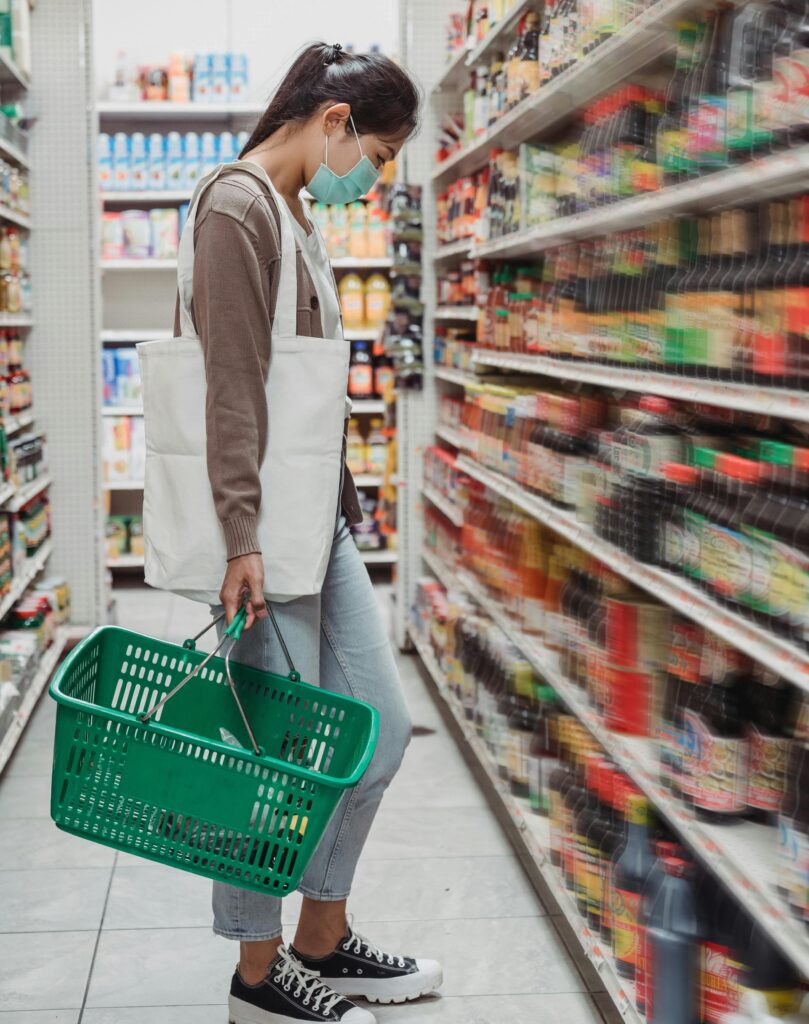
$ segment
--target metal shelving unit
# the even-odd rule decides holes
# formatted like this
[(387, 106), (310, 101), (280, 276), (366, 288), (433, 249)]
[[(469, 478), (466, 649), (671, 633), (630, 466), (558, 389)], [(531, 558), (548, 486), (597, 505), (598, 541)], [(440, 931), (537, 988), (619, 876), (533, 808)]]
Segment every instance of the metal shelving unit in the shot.
[(449, 709), (462, 734), (468, 751), (472, 754), (490, 782), (515, 825), (519, 839), (518, 854), (529, 858), (545, 882), (548, 893), (557, 906), (548, 909), (563, 916), (585, 955), (595, 968), (622, 1018), (631, 1024), (642, 1024), (645, 1018), (636, 1011), (634, 1003), (634, 986), (619, 976), (608, 953), (580, 915), (574, 901), (550, 860), (550, 839), (548, 822), (531, 811), (528, 801), (514, 796), (501, 778), (486, 748), (465, 716), (463, 710), (449, 688), (447, 680), (430, 647), (411, 630), (413, 644), (435, 685), (438, 693)]
[(434, 371), (436, 378), (444, 381), (464, 387), (475, 382), (477, 378), (473, 372), (458, 369), (451, 367), (436, 365)]
[(114, 271), (140, 272), (155, 271), (177, 271), (177, 258), (160, 259), (156, 258), (121, 258), (119, 259), (106, 259), (101, 261), (101, 268), (103, 272)]
[(434, 315), (435, 320), (468, 321), (476, 322), (479, 318), (479, 309), (475, 306), (443, 306), (436, 309)]
[(132, 122), (169, 120), (186, 121), (194, 120), (209, 121), (222, 121), (234, 118), (248, 118), (261, 116), (265, 108), (264, 104), (248, 103), (210, 103), (155, 101), (144, 101), (125, 103), (107, 102), (96, 103), (96, 108), (100, 117), (109, 121)]
[(428, 485), (423, 485), (421, 489), (422, 495), (441, 512), (447, 517), (452, 524), (458, 527), (462, 527), (464, 522), (462, 510), (439, 491), (433, 487)]

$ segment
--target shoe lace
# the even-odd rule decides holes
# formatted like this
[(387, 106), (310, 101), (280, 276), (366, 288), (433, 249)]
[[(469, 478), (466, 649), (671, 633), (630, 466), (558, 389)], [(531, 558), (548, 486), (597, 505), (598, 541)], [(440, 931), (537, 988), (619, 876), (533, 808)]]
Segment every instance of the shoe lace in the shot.
[(386, 953), (374, 945), (366, 938), (357, 933), (352, 931), (351, 937), (345, 941), (344, 948), (350, 952), (362, 953), (365, 946), (366, 956), (375, 958), (380, 963), (386, 961), (390, 966), (406, 967), (405, 959), (400, 955), (394, 955)]
[(293, 994), (297, 999), (302, 993), (306, 996), (305, 1003), (311, 1000), (314, 1011), (327, 1014), (343, 997), (315, 974), (304, 967), (289, 951), (286, 947), (280, 946), (278, 952), (278, 959), (273, 968), (273, 980), (277, 983), (282, 983), (285, 990), (289, 991), (294, 981), (295, 987)]

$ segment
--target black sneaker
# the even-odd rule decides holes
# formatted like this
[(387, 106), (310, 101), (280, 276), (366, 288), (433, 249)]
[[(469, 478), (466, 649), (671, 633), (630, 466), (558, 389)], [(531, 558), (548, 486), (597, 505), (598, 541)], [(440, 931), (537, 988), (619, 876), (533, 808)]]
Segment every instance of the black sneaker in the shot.
[(229, 1024), (298, 1024), (302, 1022), (338, 1022), (342, 1024), (376, 1024), (376, 1019), (372, 1013), (355, 1005), (331, 988), (329, 984), (300, 963), (285, 946), (281, 946), (264, 979), (256, 985), (248, 985), (242, 979), (237, 969), (234, 973), (229, 998)]
[(293, 954), (310, 971), (315, 973), (335, 991), (346, 996), (361, 997), (372, 1002), (389, 1003), (400, 1003), (418, 998), (438, 988), (443, 981), (443, 970), (436, 960), (418, 959), (385, 953), (348, 927), (348, 933), (331, 955), (321, 958), (309, 958), (290, 947)]

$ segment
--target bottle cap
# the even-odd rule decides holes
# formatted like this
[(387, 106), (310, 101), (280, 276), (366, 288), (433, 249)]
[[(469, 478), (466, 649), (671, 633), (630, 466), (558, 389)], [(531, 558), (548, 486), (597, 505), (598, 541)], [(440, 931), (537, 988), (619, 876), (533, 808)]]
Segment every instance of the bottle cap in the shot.
[(651, 395), (642, 397), (639, 402), (639, 409), (645, 412), (650, 412), (659, 415), (669, 415), (672, 411), (672, 404), (668, 399), (658, 396)]
[(804, 471), (809, 471), (809, 448), (801, 448), (795, 447), (792, 449), (793, 455), (793, 465), (796, 469)]
[(709, 448), (699, 447), (694, 449), (693, 456), (695, 466), (701, 469), (711, 469), (715, 468), (716, 460), (718, 452)]
[(716, 468), (719, 472), (739, 481), (750, 484), (758, 483), (761, 477), (762, 465), (757, 462), (737, 456), (726, 454), (720, 454), (716, 460)]
[(684, 877), (688, 874), (690, 866), (687, 861), (675, 856), (668, 856), (663, 859), (664, 870), (666, 874), (676, 877)]

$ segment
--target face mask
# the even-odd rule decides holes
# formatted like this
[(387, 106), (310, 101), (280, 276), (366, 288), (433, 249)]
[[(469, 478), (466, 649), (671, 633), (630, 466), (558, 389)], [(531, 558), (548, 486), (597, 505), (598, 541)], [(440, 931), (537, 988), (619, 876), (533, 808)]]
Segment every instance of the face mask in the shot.
[(377, 181), (381, 173), (363, 152), (352, 117), (350, 120), (359, 147), (361, 159), (345, 174), (340, 176), (328, 167), (328, 136), (326, 137), (325, 160), (320, 166), (307, 186), (308, 191), (316, 201), (327, 204), (348, 204), (367, 194)]

